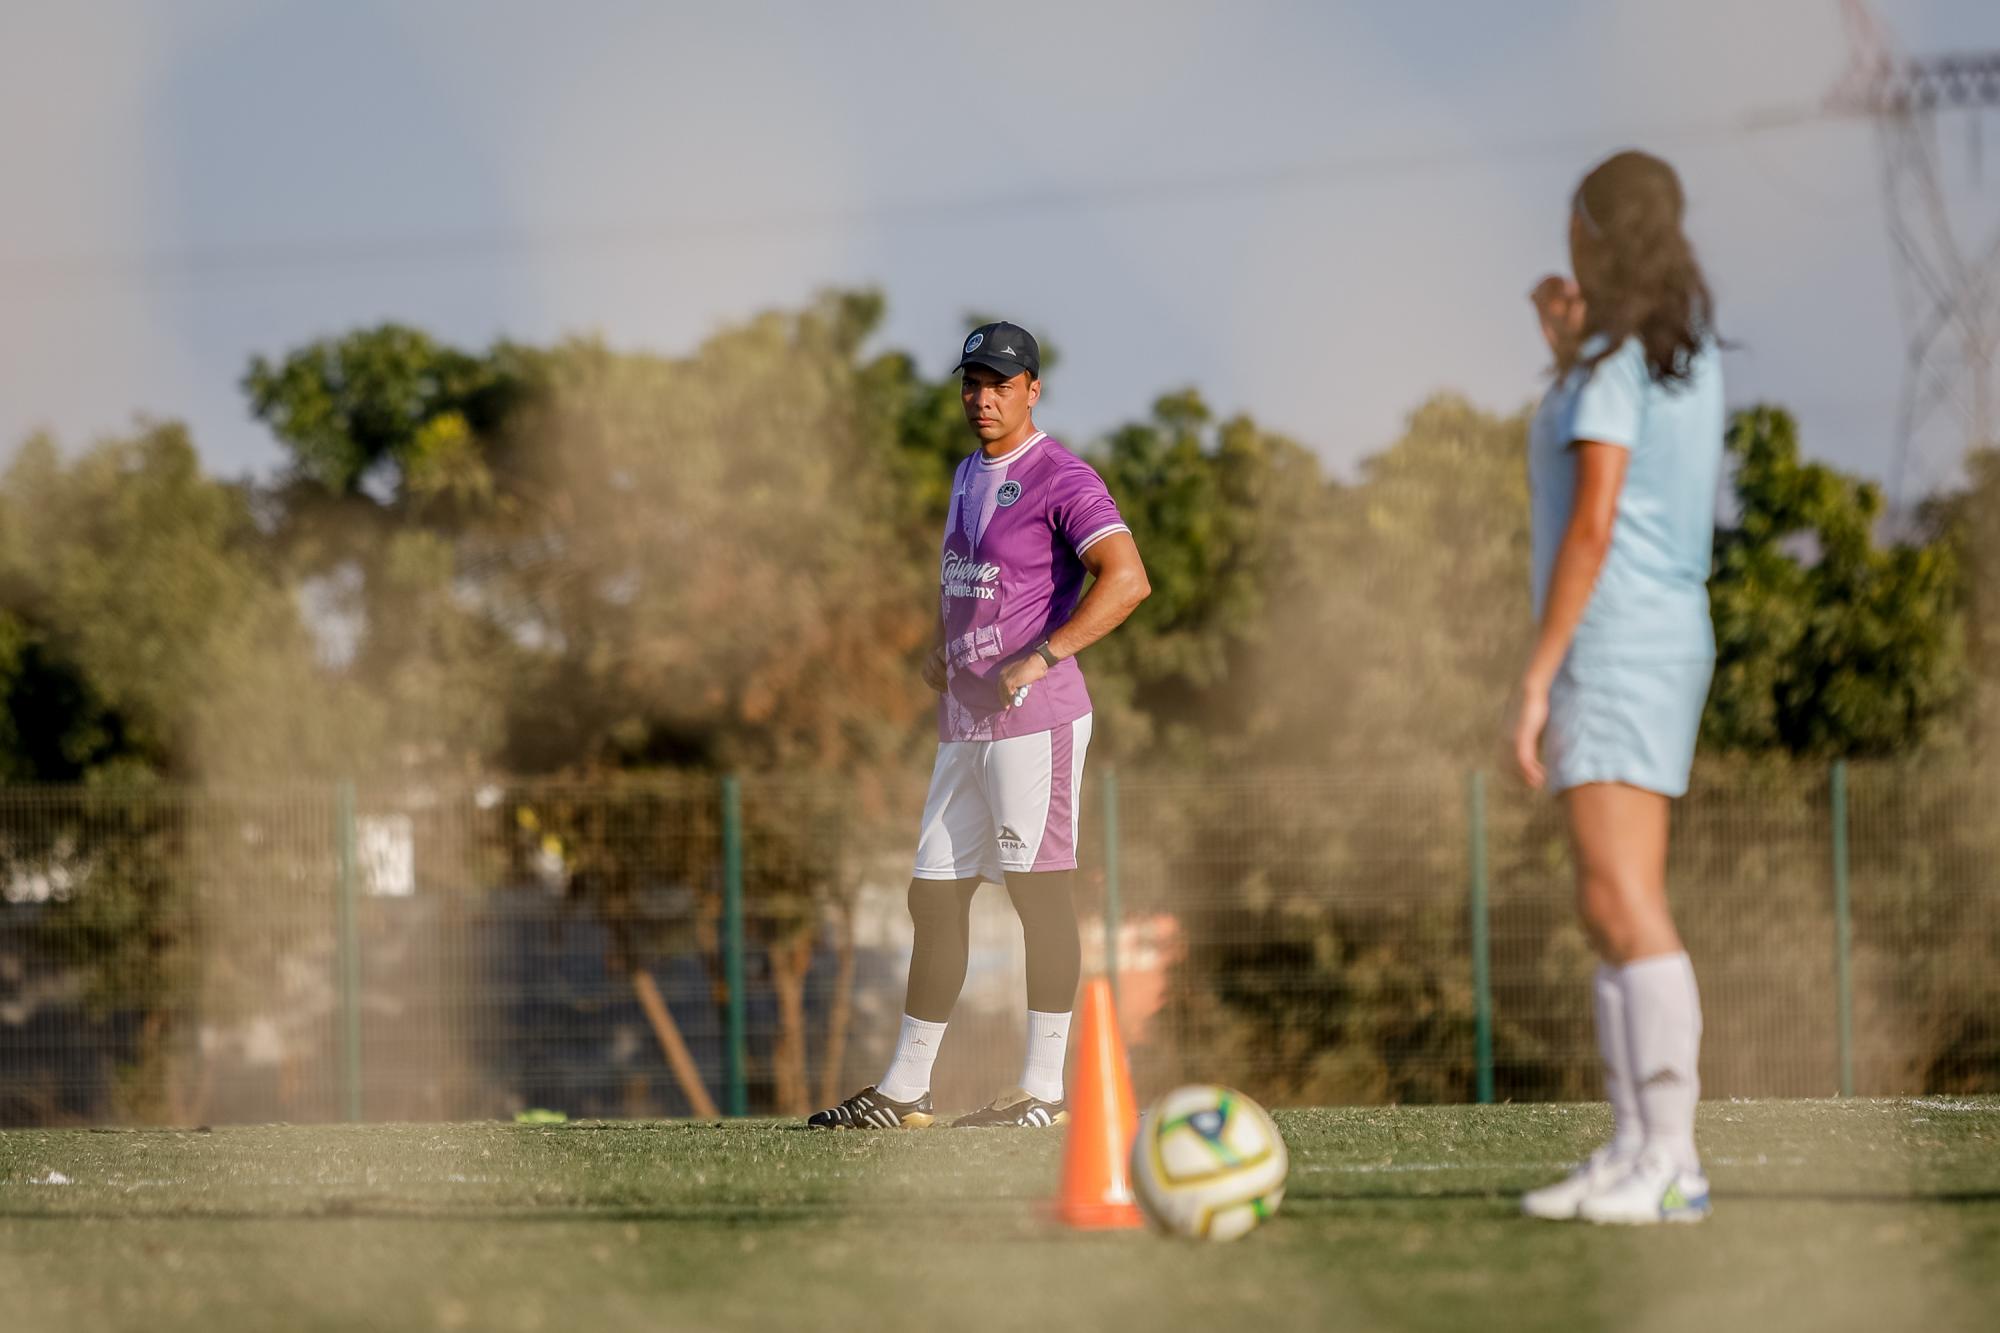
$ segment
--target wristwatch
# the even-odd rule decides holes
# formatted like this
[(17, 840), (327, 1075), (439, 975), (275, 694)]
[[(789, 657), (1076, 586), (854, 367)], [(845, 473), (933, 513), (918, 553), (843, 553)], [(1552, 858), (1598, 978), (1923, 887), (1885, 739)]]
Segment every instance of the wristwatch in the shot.
[(1034, 650), (1045, 662), (1051, 669), (1059, 664), (1060, 659), (1054, 653), (1048, 639), (1044, 639)]

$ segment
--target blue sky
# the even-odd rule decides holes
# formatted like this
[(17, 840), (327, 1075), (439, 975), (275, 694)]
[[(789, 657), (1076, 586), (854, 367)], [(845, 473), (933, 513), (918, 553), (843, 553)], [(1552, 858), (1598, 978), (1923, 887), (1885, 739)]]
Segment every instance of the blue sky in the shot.
[[(228, 475), (269, 469), (278, 453), (245, 413), (235, 384), (249, 355), (392, 317), (468, 345), (593, 331), (621, 346), (683, 353), (718, 326), (833, 285), (878, 284), (891, 301), (885, 339), (949, 364), (967, 310), (999, 311), (1043, 333), (1063, 351), (1041, 424), (1084, 440), (1184, 383), (1309, 443), (1341, 470), (1392, 441), (1406, 412), (1441, 387), (1506, 410), (1535, 394), (1542, 360), (1523, 296), (1538, 274), (1559, 266), (1567, 192), (1592, 159), (1627, 143), (1656, 148), (1681, 167), (1729, 335), (1731, 399), (1794, 406), (1812, 452), (1878, 475), (1887, 468), (1902, 345), (1871, 130), (1841, 121), (1746, 137), (1713, 131), (1747, 112), (1814, 104), (1845, 63), (1834, 0), (1520, 0), (1468, 3), (712, 4), (110, 0), (6, 7), (0, 37), (0, 451), (42, 426), (73, 446), (147, 416), (186, 418), (213, 469)], [(2000, 49), (2000, 7), (1983, 0), (1879, 4), (1908, 49)], [(1967, 225), (1999, 216), (2000, 133), (1996, 146)]]

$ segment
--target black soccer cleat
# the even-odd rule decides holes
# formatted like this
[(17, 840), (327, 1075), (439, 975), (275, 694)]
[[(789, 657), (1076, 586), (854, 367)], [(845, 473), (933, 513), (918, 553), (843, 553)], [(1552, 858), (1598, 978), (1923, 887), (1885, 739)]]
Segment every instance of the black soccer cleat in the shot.
[(952, 1123), (952, 1127), (1004, 1127), (1045, 1128), (1065, 1124), (1069, 1118), (1066, 1101), (1047, 1102), (1017, 1088), (1003, 1093), (986, 1107), (961, 1117)]
[(810, 1116), (806, 1124), (811, 1127), (829, 1129), (918, 1129), (931, 1126), (936, 1119), (929, 1091), (911, 1102), (898, 1102), (888, 1098), (871, 1085), (833, 1107)]

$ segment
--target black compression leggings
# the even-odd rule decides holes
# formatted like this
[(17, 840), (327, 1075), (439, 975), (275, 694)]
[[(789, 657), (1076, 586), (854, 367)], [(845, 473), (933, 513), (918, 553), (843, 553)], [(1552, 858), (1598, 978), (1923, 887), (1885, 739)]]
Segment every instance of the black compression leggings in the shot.
[[(915, 935), (905, 1011), (922, 1022), (947, 1022), (965, 981), (969, 950), (969, 913), (979, 880), (936, 881), (913, 879), (908, 897)], [(1068, 1012), (1072, 1008), (1081, 970), (1080, 940), (1072, 894), (1073, 871), (1009, 874), (1006, 887), (1022, 924), (1026, 955), (1028, 1008), (1043, 1012)]]

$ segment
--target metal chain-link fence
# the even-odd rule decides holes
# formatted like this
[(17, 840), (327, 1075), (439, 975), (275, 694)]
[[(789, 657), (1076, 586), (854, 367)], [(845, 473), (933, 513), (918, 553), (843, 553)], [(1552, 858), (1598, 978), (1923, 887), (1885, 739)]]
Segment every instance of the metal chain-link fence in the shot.
[[(879, 1077), (897, 1026), (910, 941), (905, 894), (922, 781), (898, 779), (650, 778), (592, 784), (496, 783), (458, 788), (0, 789), (0, 1124), (446, 1119), (556, 1110), (575, 1117), (801, 1113)], [(1574, 918), (1567, 842), (1557, 806), (1499, 782), (1449, 772), (1368, 779), (1299, 771), (1090, 777), (1077, 891), (1088, 969), (1113, 971), (1140, 1092), (1195, 1078), (1233, 1083), (1277, 1104), (1592, 1098), (1598, 1085), (1587, 982), (1594, 961)], [(1704, 1090), (1714, 1097), (2000, 1091), (2000, 788), (1981, 771), (1783, 766), (1706, 770), (1676, 812), (1669, 890), (1704, 990)], [(941, 1106), (973, 1106), (1016, 1079), (1023, 1040), (1022, 943), (1004, 893), (990, 888), (975, 903), (972, 967), (935, 1076)]]

